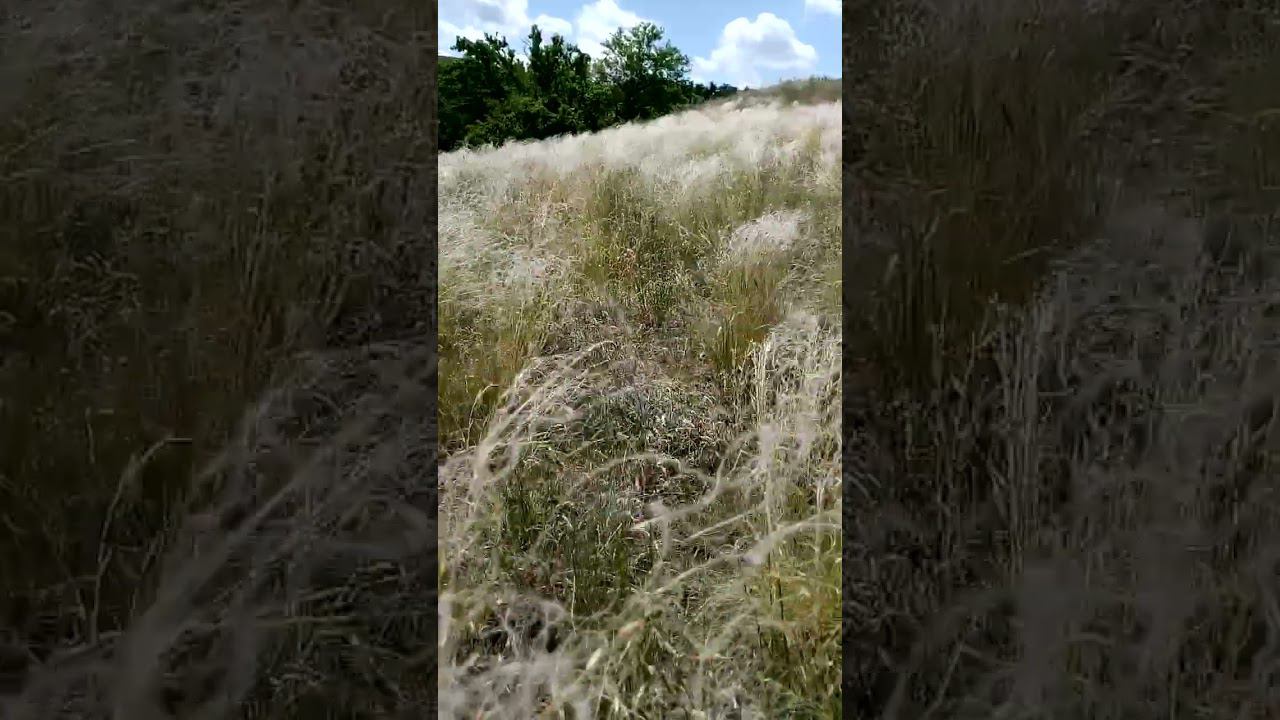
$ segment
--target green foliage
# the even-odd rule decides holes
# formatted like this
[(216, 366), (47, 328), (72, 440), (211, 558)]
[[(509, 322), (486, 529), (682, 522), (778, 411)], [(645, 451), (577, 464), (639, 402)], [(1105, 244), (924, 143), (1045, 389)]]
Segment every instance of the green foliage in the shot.
[(553, 35), (550, 44), (543, 44), (541, 32), (535, 24), (530, 33), (529, 70), (533, 88), (545, 109), (549, 119), (538, 130), (541, 137), (570, 133), (599, 130), (612, 122), (611, 108), (607, 107), (607, 90), (593, 80), (590, 57), (559, 35)]
[(524, 69), (505, 39), (487, 34), (483, 40), (475, 41), (459, 37), (453, 46), (454, 50), (464, 53), (464, 59), (441, 65), (439, 74), (440, 96), (440, 145), (445, 148), (452, 148), (464, 141), (473, 141), (473, 128), (495, 115), (502, 116), (474, 135), (474, 139), (481, 142), (512, 122), (512, 118), (520, 116), (519, 107), (510, 106), (511, 98), (520, 94), (525, 84)]
[(681, 84), (688, 72), (690, 59), (669, 43), (658, 44), (663, 40), (663, 30), (650, 23), (642, 23), (628, 30), (618, 29), (604, 44), (605, 52), (601, 60), (602, 74), (618, 92), (620, 117), (624, 120), (650, 119), (668, 112), (687, 98)]
[(558, 34), (546, 41), (535, 24), (528, 35), (528, 62), (522, 62), (504, 39), (487, 35), (482, 41), (459, 38), (452, 48), (463, 56), (442, 58), (439, 69), (439, 138), (442, 151), (472, 146), (597, 131), (620, 122), (654, 118), (690, 104), (737, 93), (733, 85), (697, 84), (687, 78), (689, 59), (669, 43), (662, 43), (662, 30), (646, 23), (626, 31), (620, 29), (607, 41), (604, 56), (596, 61)]

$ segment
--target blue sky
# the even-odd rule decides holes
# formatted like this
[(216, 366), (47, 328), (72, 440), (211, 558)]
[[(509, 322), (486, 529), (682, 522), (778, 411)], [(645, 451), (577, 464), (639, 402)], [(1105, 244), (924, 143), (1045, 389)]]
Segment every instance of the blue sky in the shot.
[(531, 24), (537, 23), (546, 36), (559, 32), (593, 57), (599, 55), (600, 43), (619, 27), (629, 27), (646, 20), (662, 26), (668, 40), (691, 58), (691, 74), (694, 80), (758, 87), (786, 79), (816, 75), (840, 77), (841, 0), (747, 0), (740, 2), (697, 0), (439, 0), (440, 53), (449, 55), (456, 36), (479, 38), (486, 32), (504, 36), (520, 52)]

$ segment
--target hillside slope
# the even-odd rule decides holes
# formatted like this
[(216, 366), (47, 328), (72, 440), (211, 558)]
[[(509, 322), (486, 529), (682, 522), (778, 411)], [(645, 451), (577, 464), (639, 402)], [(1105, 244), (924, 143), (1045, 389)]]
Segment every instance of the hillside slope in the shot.
[(442, 474), (441, 716), (528, 718), (531, 708), (576, 708), (578, 717), (717, 717), (734, 707), (765, 717), (839, 717), (840, 427), (840, 104), (741, 106), (731, 101), (596, 134), (447, 154), (440, 158), (440, 427), (445, 459)]

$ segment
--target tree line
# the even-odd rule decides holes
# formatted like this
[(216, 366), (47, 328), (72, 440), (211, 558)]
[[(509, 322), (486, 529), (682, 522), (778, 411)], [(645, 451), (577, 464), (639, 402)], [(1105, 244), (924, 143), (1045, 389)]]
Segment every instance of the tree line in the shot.
[(459, 37), (451, 48), (462, 56), (442, 59), (439, 74), (439, 143), (442, 151), (514, 140), (541, 139), (561, 134), (597, 131), (616, 124), (655, 118), (692, 104), (738, 92), (734, 86), (694, 83), (688, 77), (690, 59), (665, 39), (662, 29), (650, 23), (642, 23), (627, 30), (619, 29), (605, 42), (603, 54), (595, 60), (557, 33), (547, 42), (536, 24), (529, 32), (527, 60), (520, 59), (504, 38), (486, 34), (480, 41)]

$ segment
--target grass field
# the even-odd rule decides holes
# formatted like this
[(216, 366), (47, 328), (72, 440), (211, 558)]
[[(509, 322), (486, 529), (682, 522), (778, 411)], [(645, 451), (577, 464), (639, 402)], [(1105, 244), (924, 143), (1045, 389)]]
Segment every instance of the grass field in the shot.
[(444, 457), (441, 475), (441, 712), (450, 717), (824, 717), (840, 716), (840, 340), (841, 222), (838, 160), (842, 133), (837, 83), (802, 83), (592, 135), (447, 154), (440, 157), (440, 439)]
[[(669, 717), (736, 707), (760, 715), (835, 716), (839, 690), (838, 290), (839, 269), (838, 105), (720, 108), (583, 138), (444, 157), (440, 166), (440, 255), (433, 250), (433, 49), (420, 3), (372, 2), (344, 10), (303, 3), (30, 3), (0, 19), (0, 570), (0, 717), (10, 720), (117, 718), (336, 718), (433, 717), (529, 717), (545, 709), (585, 717)], [(553, 653), (535, 652), (515, 626), (539, 620), (556, 636)], [(831, 84), (799, 83), (784, 102), (833, 97)], [(441, 533), (435, 527), (437, 439), (444, 453)]]
[[(968, 718), (1134, 720), (1272, 718), (1280, 704), (1276, 399), (1280, 396), (1280, 260), (1275, 229), (1280, 198), (1280, 17), (1270, 1), (917, 0), (846, 3), (846, 102), (832, 82), (795, 83), (591, 136), (434, 156), (432, 146), (434, 49), (420, 3), (372, 0), (339, 12), (318, 3), (32, 2), (0, 20), (0, 718), (398, 718), (441, 717), (776, 718)], [(439, 254), (429, 239), (438, 210)]]
[(0, 718), (345, 718), (432, 715), (435, 692), (434, 431), (434, 293), (432, 96), (435, 50), (413, 35), (429, 26), (422, 4), (375, 1), (340, 10), (315, 3), (71, 2), (11, 5), (0, 18), (0, 460)]
[(850, 558), (845, 588), (845, 712), (862, 718), (1267, 718), (1277, 709), (1277, 560), (1280, 556), (1276, 414), (1280, 327), (1277, 323), (1277, 124), (1280, 18), (1270, 3), (893, 2), (846, 5), (846, 75), (852, 104), (844, 181), (848, 263), (844, 335), (853, 363), (846, 375), (844, 539)]

